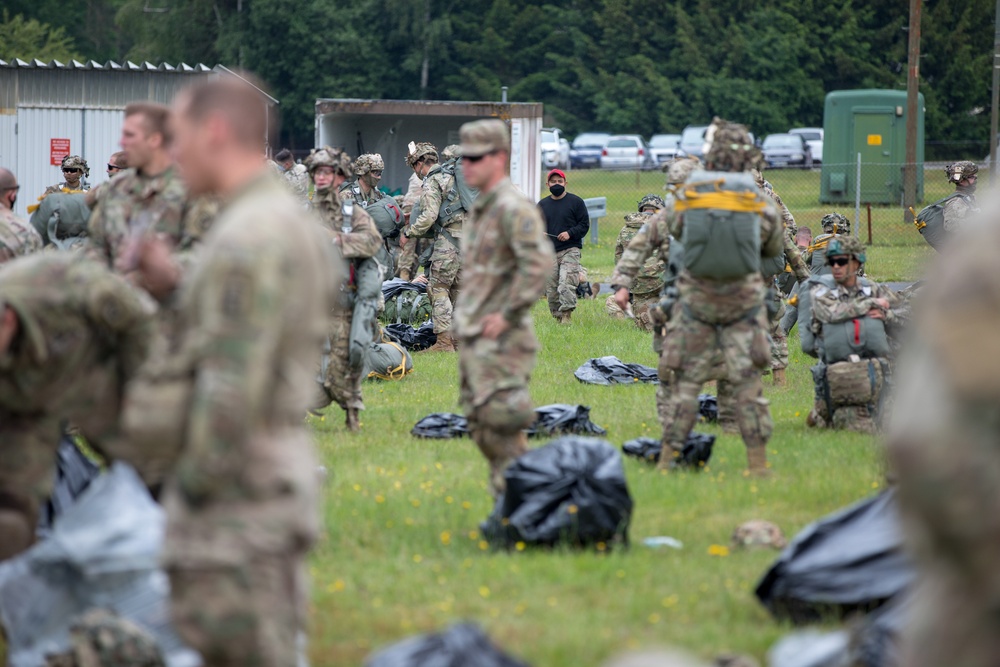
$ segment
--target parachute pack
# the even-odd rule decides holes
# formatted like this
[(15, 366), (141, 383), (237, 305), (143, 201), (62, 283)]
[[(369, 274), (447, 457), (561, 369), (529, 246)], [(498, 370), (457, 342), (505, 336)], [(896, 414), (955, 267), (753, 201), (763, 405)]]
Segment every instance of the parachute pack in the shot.
[[(439, 211), (438, 218), (436, 222), (423, 238), (433, 238), (442, 233), (457, 246), (458, 242), (443, 228), (464, 212), (470, 211), (479, 194), (478, 190), (469, 186), (465, 180), (461, 165), (461, 157), (448, 161), (431, 170), (428, 176), (441, 172), (453, 177), (453, 186), (445, 195)], [(411, 224), (420, 217), (419, 202), (414, 205), (410, 215)]]
[(914, 224), (916, 228), (922, 235), (929, 245), (938, 251), (947, 237), (947, 233), (944, 226), (944, 210), (947, 202), (958, 197), (969, 199), (959, 192), (955, 192), (938, 201), (931, 204), (914, 215)]
[(85, 202), (85, 193), (75, 191), (54, 193), (45, 196), (31, 215), (30, 221), (33, 227), (38, 231), (46, 245), (54, 245), (60, 249), (67, 249), (81, 242), (87, 236), (90, 211)]
[[(801, 345), (803, 352), (831, 364), (847, 360), (853, 355), (862, 358), (887, 357), (891, 353), (884, 322), (875, 318), (865, 317), (834, 323), (822, 323), (821, 338), (817, 338), (812, 330), (812, 292), (815, 287), (821, 286), (827, 289), (833, 289), (837, 286), (832, 275), (812, 276), (799, 291), (798, 300)], [(872, 286), (866, 278), (859, 278), (859, 283), (863, 290)]]
[(681, 190), (675, 204), (675, 210), (683, 216), (684, 225), (681, 241), (684, 247), (684, 266), (693, 276), (718, 280), (733, 280), (761, 271), (761, 214), (767, 206), (751, 175), (747, 173), (695, 171)]

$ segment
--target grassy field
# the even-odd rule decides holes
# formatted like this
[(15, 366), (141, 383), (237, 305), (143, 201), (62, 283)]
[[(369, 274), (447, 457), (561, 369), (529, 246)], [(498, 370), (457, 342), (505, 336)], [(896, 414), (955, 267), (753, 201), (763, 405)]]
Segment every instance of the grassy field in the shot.
[[(708, 658), (722, 651), (746, 652), (761, 658), (772, 643), (792, 628), (773, 621), (753, 595), (755, 585), (778, 552), (726, 552), (733, 527), (753, 517), (777, 522), (789, 538), (815, 518), (876, 492), (882, 483), (882, 455), (877, 441), (862, 435), (811, 431), (803, 423), (813, 395), (807, 360), (794, 346), (787, 387), (767, 387), (777, 428), (768, 449), (775, 476), (762, 482), (744, 477), (745, 453), (739, 437), (723, 435), (715, 426), (698, 427), (721, 436), (707, 471), (662, 475), (643, 463), (626, 460), (628, 483), (635, 502), (630, 549), (612, 553), (565, 551), (490, 552), (477, 529), (492, 507), (486, 488), (486, 465), (470, 440), (422, 441), (407, 435), (414, 422), (431, 411), (458, 411), (455, 355), (416, 355), (416, 371), (403, 382), (365, 385), (366, 403), (361, 434), (346, 434), (338, 408), (312, 421), (330, 477), (326, 490), (326, 535), (312, 557), (311, 655), (314, 665), (359, 665), (373, 649), (416, 633), (437, 630), (464, 619), (480, 623), (498, 643), (535, 666), (596, 666), (615, 652), (664, 644), (679, 645)], [(614, 446), (639, 435), (658, 435), (653, 385), (601, 387), (579, 384), (571, 373), (589, 357), (613, 354), (626, 361), (656, 365), (648, 337), (626, 322), (608, 320), (599, 301), (582, 301), (570, 328), (555, 325), (542, 302), (534, 308), (542, 349), (531, 389), (536, 405), (561, 402), (591, 405), (593, 420), (607, 428)], [(642, 538), (667, 535), (683, 541), (683, 550), (646, 548)]]
[[(570, 191), (584, 198), (607, 196), (608, 216), (599, 222), (599, 243), (595, 246), (588, 241), (583, 250), (584, 264), (597, 280), (607, 281), (613, 269), (613, 247), (624, 216), (634, 210), (641, 197), (650, 192), (662, 194), (665, 181), (663, 172), (614, 172), (595, 170), (579, 170), (568, 173)], [(904, 222), (901, 207), (872, 206), (872, 244), (869, 248), (866, 273), (879, 281), (911, 281), (919, 278), (927, 261), (934, 252), (910, 223)], [(770, 170), (766, 176), (789, 208), (800, 226), (809, 226), (815, 234), (821, 233), (820, 220), (829, 211), (839, 211), (854, 221), (854, 206), (819, 205), (820, 170)], [(949, 185), (939, 170), (928, 170), (925, 175), (925, 205), (945, 196), (949, 191)], [(862, 205), (861, 239), (867, 242), (867, 209)]]

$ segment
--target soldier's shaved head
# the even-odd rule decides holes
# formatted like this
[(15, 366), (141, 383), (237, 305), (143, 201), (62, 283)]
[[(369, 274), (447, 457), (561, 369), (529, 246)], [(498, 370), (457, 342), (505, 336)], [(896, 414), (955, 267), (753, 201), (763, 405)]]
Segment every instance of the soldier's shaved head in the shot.
[(165, 148), (169, 146), (173, 138), (173, 134), (170, 121), (171, 115), (170, 108), (162, 104), (151, 102), (132, 102), (125, 107), (125, 118), (141, 115), (147, 134), (159, 133), (162, 137), (162, 143)]
[(178, 97), (179, 108), (187, 121), (201, 124), (213, 115), (221, 117), (229, 129), (231, 136), (246, 147), (256, 149), (263, 153), (266, 139), (269, 133), (269, 116), (260, 92), (253, 87), (263, 88), (249, 75), (243, 75), (253, 86), (244, 81), (235, 79), (219, 79), (197, 83), (183, 90)]
[(8, 190), (16, 188), (18, 184), (15, 175), (8, 169), (0, 167), (0, 194)]

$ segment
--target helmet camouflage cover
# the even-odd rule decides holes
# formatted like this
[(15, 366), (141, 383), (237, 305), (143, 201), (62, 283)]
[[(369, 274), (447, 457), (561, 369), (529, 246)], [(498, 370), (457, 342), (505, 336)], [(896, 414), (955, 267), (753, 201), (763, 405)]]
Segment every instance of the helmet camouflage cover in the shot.
[(405, 160), (407, 165), (411, 167), (422, 157), (429, 155), (438, 160), (438, 152), (433, 144), (426, 142), (422, 142), (418, 143), (410, 142), (408, 146), (408, 151)]
[(384, 162), (381, 154), (363, 154), (356, 159), (353, 165), (354, 172), (358, 176), (364, 175), (372, 171), (380, 171), (384, 170)]
[(453, 144), (444, 148), (441, 152), (441, 157), (444, 161), (448, 161), (456, 158), (461, 157), (461, 146), (457, 144)]
[(638, 203), (638, 208), (637, 210), (641, 212), (645, 207), (652, 207), (658, 210), (662, 209), (666, 206), (663, 200), (658, 194), (651, 193), (644, 196)]
[(971, 161), (959, 161), (946, 167), (946, 173), (950, 181), (956, 183), (966, 178), (977, 174), (979, 169), (977, 164)]
[(71, 649), (65, 653), (47, 656), (46, 667), (85, 667), (96, 665), (103, 667), (164, 667), (165, 663), (161, 650), (152, 636), (135, 624), (106, 610), (97, 608), (87, 611), (71, 628)]
[(836, 236), (827, 243), (826, 254), (827, 258), (840, 255), (848, 255), (852, 256), (859, 262), (864, 264), (866, 260), (866, 256), (864, 247), (859, 240), (851, 236)]
[(702, 167), (702, 163), (698, 158), (689, 156), (676, 158), (668, 163), (664, 169), (667, 173), (666, 188), (682, 184), (686, 181), (692, 172)]
[(732, 534), (731, 542), (733, 547), (738, 548), (772, 547), (778, 549), (783, 549), (788, 543), (779, 526), (771, 522), (755, 519), (746, 522), (738, 526)]
[(68, 155), (63, 158), (61, 162), (61, 168), (64, 169), (71, 168), (81, 169), (84, 175), (89, 177), (90, 170), (87, 161), (81, 157), (76, 155)]
[(746, 126), (717, 119), (706, 133), (706, 141), (710, 138), (711, 143), (705, 157), (706, 161), (714, 170), (736, 172), (759, 168), (763, 163), (761, 151), (754, 145)]
[(336, 173), (338, 171), (347, 178), (352, 178), (353, 176), (350, 159), (344, 151), (327, 146), (317, 149), (312, 149), (309, 155), (304, 162), (311, 176), (317, 168), (323, 166), (328, 166), (333, 168)]
[(850, 220), (845, 216), (836, 212), (832, 212), (823, 216), (821, 223), (824, 233), (831, 234), (849, 234), (851, 230)]

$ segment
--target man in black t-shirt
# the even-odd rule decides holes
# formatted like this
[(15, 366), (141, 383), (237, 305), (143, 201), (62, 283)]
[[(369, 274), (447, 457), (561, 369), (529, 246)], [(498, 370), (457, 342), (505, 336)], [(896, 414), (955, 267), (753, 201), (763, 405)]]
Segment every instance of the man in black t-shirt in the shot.
[(577, 303), (577, 288), (581, 271), (581, 258), (582, 242), (589, 229), (589, 217), (586, 206), (582, 198), (566, 191), (566, 177), (563, 171), (554, 168), (547, 174), (547, 183), (551, 195), (538, 203), (546, 222), (547, 234), (554, 246), (556, 262), (552, 273), (547, 280), (546, 291), (550, 313), (559, 323), (568, 324), (571, 320), (571, 314)]

